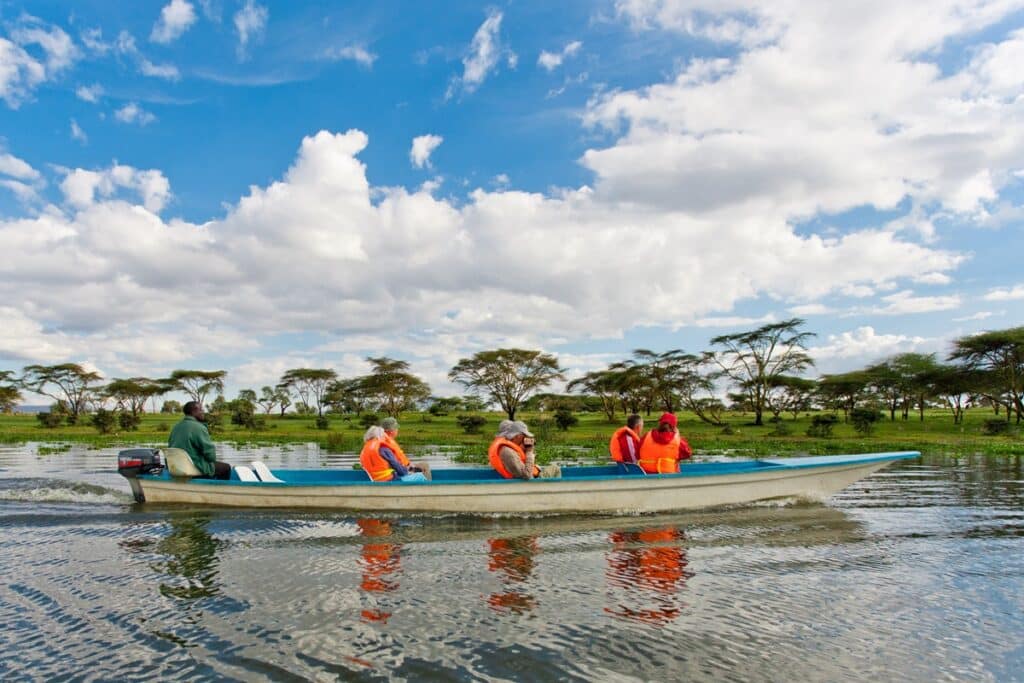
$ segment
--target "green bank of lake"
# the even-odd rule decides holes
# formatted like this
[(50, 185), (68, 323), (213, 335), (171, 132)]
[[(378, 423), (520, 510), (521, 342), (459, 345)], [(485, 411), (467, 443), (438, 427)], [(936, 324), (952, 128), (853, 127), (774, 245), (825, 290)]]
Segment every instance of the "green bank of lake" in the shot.
[[(885, 469), (823, 502), (787, 501), (750, 507), (650, 516), (499, 517), (349, 515), (330, 511), (260, 511), (135, 505), (114, 467), (117, 448), (29, 443), (0, 446), (0, 631), (6, 655), (0, 662), (2, 679), (323, 680), (343, 679), (484, 680), (1013, 680), (1024, 664), (1024, 475), (1021, 456), (928, 456)], [(221, 458), (236, 464), (259, 458), (273, 467), (349, 467), (355, 453), (329, 453), (315, 444), (239, 447), (221, 443)], [(451, 464), (445, 451), (431, 450), (434, 465)]]

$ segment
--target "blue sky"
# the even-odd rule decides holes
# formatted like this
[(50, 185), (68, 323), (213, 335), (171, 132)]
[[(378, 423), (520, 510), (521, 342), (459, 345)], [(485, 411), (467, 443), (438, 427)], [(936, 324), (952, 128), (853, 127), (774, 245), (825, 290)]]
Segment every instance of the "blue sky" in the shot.
[(1024, 210), (1024, 3), (990, 0), (827, 4), (642, 0), (566, 3), (279, 3), (255, 0), (174, 0), (170, 2), (0, 2), (0, 314), (0, 369), (64, 361), (91, 363), (107, 376), (160, 375), (178, 367), (229, 369), (229, 391), (271, 383), (288, 367), (333, 366), (344, 376), (363, 373), (367, 354), (403, 357), (441, 393), (452, 393), (444, 375), (457, 359), (486, 347), (525, 346), (556, 352), (573, 374), (602, 366), (636, 348), (703, 350), (709, 337), (799, 315), (817, 335), (812, 350), (822, 372), (845, 370), (901, 351), (945, 352), (955, 336), (1022, 324), (1024, 278), (1019, 268)]

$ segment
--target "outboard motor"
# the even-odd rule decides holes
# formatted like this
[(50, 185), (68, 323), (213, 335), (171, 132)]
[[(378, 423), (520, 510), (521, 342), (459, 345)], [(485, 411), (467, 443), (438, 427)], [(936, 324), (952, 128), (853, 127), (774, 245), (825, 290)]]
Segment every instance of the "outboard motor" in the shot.
[(163, 469), (160, 452), (158, 449), (146, 448), (134, 448), (120, 451), (118, 455), (118, 473), (128, 479), (135, 501), (141, 503), (146, 501), (141, 487), (137, 479), (139, 474), (159, 474)]

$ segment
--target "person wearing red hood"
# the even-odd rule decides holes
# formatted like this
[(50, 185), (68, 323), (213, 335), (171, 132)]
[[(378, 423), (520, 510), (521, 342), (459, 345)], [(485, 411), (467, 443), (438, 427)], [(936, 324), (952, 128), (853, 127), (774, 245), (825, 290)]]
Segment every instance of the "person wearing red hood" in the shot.
[(692, 450), (687, 441), (679, 435), (677, 428), (677, 417), (672, 413), (663, 413), (659, 419), (657, 428), (645, 434), (640, 444), (638, 465), (647, 473), (654, 474), (675, 473), (679, 472), (679, 461), (691, 458)]

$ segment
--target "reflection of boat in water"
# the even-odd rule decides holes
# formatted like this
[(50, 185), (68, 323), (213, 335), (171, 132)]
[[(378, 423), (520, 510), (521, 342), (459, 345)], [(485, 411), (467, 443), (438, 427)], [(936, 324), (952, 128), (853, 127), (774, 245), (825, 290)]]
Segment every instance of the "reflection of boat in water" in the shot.
[(502, 580), (506, 581), (506, 591), (493, 593), (487, 598), (490, 607), (499, 611), (509, 611), (520, 613), (532, 610), (536, 604), (534, 597), (528, 593), (526, 589), (534, 566), (534, 558), (538, 551), (537, 537), (532, 536), (522, 537), (488, 539), (488, 570), (502, 575)]
[(119, 471), (128, 478), (137, 501), (248, 507), (290, 507), (407, 512), (450, 512), (472, 514), (511, 513), (553, 513), (630, 511), (651, 512), (744, 504), (760, 500), (793, 497), (823, 499), (892, 462), (920, 456), (915, 452), (752, 460), (689, 464), (676, 474), (649, 475), (626, 473), (617, 466), (563, 467), (561, 479), (505, 480), (491, 468), (434, 469), (432, 482), (370, 482), (362, 471), (329, 469), (277, 469), (267, 472), (266, 480), (240, 480), (237, 471), (226, 481), (175, 476), (173, 458), (167, 469), (160, 470), (159, 452), (153, 449), (132, 449), (119, 455)]
[[(392, 576), (400, 571), (400, 559), (401, 545), (384, 540), (392, 534), (391, 521), (376, 519), (357, 519), (356, 523), (366, 541), (362, 547), (360, 559), (362, 574), (360, 589), (371, 594), (384, 594), (396, 591), (399, 585)], [(392, 614), (377, 607), (362, 609), (361, 616), (366, 622), (385, 622)]]
[(611, 547), (607, 555), (607, 577), (609, 586), (617, 588), (619, 603), (605, 608), (605, 612), (620, 618), (657, 625), (671, 622), (679, 616), (681, 610), (677, 603), (679, 592), (689, 577), (686, 554), (683, 545), (684, 536), (680, 530), (672, 526), (664, 528), (652, 528), (639, 531), (618, 531), (610, 534)]

